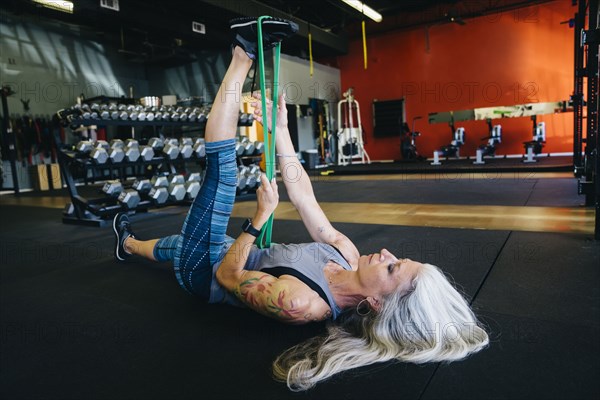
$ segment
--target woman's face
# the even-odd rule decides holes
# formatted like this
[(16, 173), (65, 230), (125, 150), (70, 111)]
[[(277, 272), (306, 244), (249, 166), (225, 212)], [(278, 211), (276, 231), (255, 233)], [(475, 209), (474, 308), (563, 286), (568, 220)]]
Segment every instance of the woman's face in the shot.
[(363, 286), (372, 291), (371, 296), (378, 298), (392, 293), (399, 289), (405, 292), (412, 290), (412, 283), (419, 269), (422, 265), (421, 263), (407, 259), (399, 259), (386, 249), (383, 249), (378, 253), (366, 255), (360, 257), (358, 263), (358, 272), (359, 279)]

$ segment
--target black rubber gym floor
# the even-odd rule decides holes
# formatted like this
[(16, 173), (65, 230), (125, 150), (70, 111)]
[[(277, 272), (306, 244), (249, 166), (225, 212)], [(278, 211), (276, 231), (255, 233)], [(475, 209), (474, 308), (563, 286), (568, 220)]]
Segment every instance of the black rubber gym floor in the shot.
[[(324, 181), (316, 189), (319, 201), (336, 202), (433, 204), (478, 205), (526, 206), (561, 206), (565, 207), (581, 205), (584, 201), (583, 197), (576, 196), (577, 190), (577, 180), (570, 178), (546, 179), (537, 179), (535, 175), (517, 175), (507, 178), (499, 179), (494, 175), (490, 175), (483, 178), (465, 179), (438, 179), (376, 180)], [(289, 200), (283, 192), (280, 199)]]
[[(274, 399), (297, 398), (320, 399), (588, 399), (600, 397), (600, 340), (600, 244), (585, 235), (350, 224), (334, 224), (366, 253), (386, 247), (399, 255), (436, 264), (453, 277), (489, 330), (491, 339), (489, 348), (464, 361), (445, 365), (383, 364), (342, 374), (306, 393), (295, 394), (270, 378), (270, 363), (283, 349), (324, 331), (324, 324), (289, 327), (243, 309), (204, 304), (180, 289), (169, 267), (138, 259), (120, 264), (114, 263), (112, 229), (65, 225), (60, 222), (61, 210), (7, 205), (0, 207), (2, 226), (0, 237), (0, 398), (5, 399)], [(384, 181), (316, 182), (317, 197), (323, 201), (574, 206), (581, 203), (571, 179), (538, 179), (516, 184), (504, 181)], [(137, 235), (146, 239), (178, 232), (185, 215), (182, 208), (172, 208), (132, 217)], [(273, 239), (279, 242), (300, 242), (310, 240), (300, 221), (276, 221)], [(236, 235), (243, 220), (234, 217), (229, 234)]]

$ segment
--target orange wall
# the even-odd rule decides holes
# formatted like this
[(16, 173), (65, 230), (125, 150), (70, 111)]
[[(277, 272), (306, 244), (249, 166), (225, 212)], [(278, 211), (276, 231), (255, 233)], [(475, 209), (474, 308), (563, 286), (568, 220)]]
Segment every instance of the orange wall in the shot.
[[(375, 139), (372, 134), (372, 103), (374, 99), (385, 100), (405, 97), (407, 121), (418, 115), (425, 117), (416, 123), (416, 129), (423, 133), (417, 140), (419, 152), (430, 158), (434, 150), (450, 142), (451, 134), (447, 124), (428, 124), (427, 113), (536, 102), (568, 100), (573, 88), (573, 30), (561, 22), (573, 17), (575, 10), (570, 1), (562, 0), (514, 11), (466, 20), (467, 25), (447, 24), (429, 27), (429, 51), (427, 51), (425, 28), (396, 32), (369, 38), (367, 25), (368, 69), (363, 68), (362, 40), (351, 42), (348, 56), (338, 57), (338, 65), (341, 71), (342, 92), (354, 86), (356, 99), (360, 102), (367, 151), (372, 159), (399, 159), (399, 137)], [(546, 122), (547, 139), (546, 152), (572, 152), (572, 113), (541, 115), (537, 120)], [(518, 154), (523, 152), (522, 142), (532, 139), (531, 122), (529, 117), (495, 120), (494, 124), (501, 124), (503, 128), (503, 143), (498, 147), (497, 154)], [(483, 121), (469, 121), (455, 124), (466, 128), (467, 141), (460, 155), (474, 155), (482, 137), (487, 136), (487, 124)]]

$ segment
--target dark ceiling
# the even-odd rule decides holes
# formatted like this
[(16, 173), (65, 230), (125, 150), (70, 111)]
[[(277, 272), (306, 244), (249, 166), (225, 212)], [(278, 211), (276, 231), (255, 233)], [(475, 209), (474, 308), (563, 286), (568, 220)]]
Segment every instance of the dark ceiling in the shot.
[[(315, 58), (335, 56), (346, 53), (348, 41), (360, 36), (360, 23), (363, 17), (360, 13), (338, 0), (175, 0), (161, 1), (121, 0), (119, 13), (99, 7), (100, 0), (74, 0), (74, 14), (70, 15), (41, 7), (28, 0), (5, 0), (2, 13), (38, 18), (42, 17), (79, 26), (96, 40), (110, 43), (116, 46), (132, 61), (170, 65), (184, 63), (194, 58), (199, 50), (223, 50), (230, 42), (228, 22), (233, 17), (267, 15), (290, 18), (299, 23), (301, 29), (294, 39), (285, 43), (284, 52), (302, 57), (307, 57), (307, 38), (309, 29), (313, 39), (313, 51)], [(394, 30), (444, 23), (468, 23), (469, 18), (545, 2), (549, 0), (488, 0), (484, 1), (432, 0), (409, 1), (389, 0), (363, 0), (384, 16), (380, 24), (367, 19), (367, 32), (371, 36)], [(191, 31), (191, 20), (206, 24), (206, 34), (202, 35)]]

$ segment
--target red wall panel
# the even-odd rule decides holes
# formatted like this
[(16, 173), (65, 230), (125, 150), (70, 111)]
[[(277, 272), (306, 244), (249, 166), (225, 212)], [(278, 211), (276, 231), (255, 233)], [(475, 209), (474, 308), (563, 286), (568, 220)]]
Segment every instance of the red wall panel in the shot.
[[(425, 117), (417, 122), (416, 129), (423, 132), (417, 143), (421, 155), (431, 157), (434, 150), (448, 143), (451, 139), (450, 128), (445, 124), (428, 124), (427, 113), (503, 105), (564, 100), (569, 99), (573, 86), (573, 30), (561, 22), (573, 17), (575, 10), (570, 1), (557, 1), (528, 8), (466, 20), (466, 25), (449, 24), (435, 25), (428, 28), (428, 42), (425, 28), (390, 33), (369, 38), (367, 29), (368, 69), (363, 68), (362, 40), (351, 41), (349, 55), (338, 58), (337, 62), (341, 72), (342, 91), (354, 86), (356, 99), (360, 102), (367, 150), (372, 159), (400, 159), (399, 137), (374, 139), (372, 132), (372, 101), (406, 98), (407, 121), (418, 115)], [(544, 151), (557, 152), (572, 152), (572, 113), (539, 116), (537, 120), (546, 122), (548, 143)], [(498, 148), (497, 154), (517, 154), (523, 152), (522, 142), (531, 139), (531, 120), (527, 118), (493, 120), (495, 124), (501, 124), (503, 128), (503, 142)], [(479, 139), (487, 135), (487, 124), (483, 121), (468, 121), (456, 125), (465, 127), (467, 139), (461, 155), (474, 155), (477, 147), (485, 142)]]

